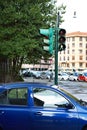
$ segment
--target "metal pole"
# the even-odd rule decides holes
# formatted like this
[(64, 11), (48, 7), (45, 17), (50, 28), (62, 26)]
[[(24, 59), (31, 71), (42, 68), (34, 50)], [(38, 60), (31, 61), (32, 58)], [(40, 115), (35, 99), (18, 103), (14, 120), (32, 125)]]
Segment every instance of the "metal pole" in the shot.
[(60, 18), (59, 13), (58, 11), (57, 17), (56, 28), (55, 41), (55, 85), (58, 85), (58, 34), (59, 22)]

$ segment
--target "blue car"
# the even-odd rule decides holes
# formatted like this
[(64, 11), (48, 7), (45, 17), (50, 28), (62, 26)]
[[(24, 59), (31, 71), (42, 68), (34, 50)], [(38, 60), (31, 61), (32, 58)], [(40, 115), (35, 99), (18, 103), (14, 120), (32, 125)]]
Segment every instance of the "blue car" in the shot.
[(22, 83), (14, 83), (2, 84), (0, 87), (0, 130), (49, 130), (75, 130), (87, 130), (87, 102), (80, 100), (79, 100), (68, 93), (66, 91), (55, 85), (51, 86), (45, 84), (39, 83), (29, 83), (24, 82)]

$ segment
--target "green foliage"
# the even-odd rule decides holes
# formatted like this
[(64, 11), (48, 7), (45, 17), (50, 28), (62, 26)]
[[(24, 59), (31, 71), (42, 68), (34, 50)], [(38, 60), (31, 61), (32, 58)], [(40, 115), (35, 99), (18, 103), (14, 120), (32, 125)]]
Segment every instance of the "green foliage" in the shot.
[[(51, 22), (54, 25), (56, 19), (55, 10), (54, 6), (51, 4), (50, 0), (10, 0), (4, 0), (0, 0), (0, 56), (4, 55), (5, 56), (9, 58), (12, 64), (12, 69), (15, 69), (13, 70), (18, 71), (21, 66), (21, 65), (23, 62), (34, 63), (38, 62), (40, 58), (46, 56), (46, 55), (43, 51), (41, 43), (41, 38), (40, 38), (38, 30), (41, 28), (45, 27), (46, 28), (50, 27)], [(47, 58), (49, 55), (48, 53)]]

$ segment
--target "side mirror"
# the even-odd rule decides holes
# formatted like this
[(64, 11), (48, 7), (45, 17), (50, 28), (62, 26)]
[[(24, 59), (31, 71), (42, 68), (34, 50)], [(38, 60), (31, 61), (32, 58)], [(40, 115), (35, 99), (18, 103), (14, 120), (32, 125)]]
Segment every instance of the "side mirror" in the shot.
[(74, 106), (70, 103), (66, 103), (65, 106), (65, 108), (70, 109), (74, 108), (72, 107)]

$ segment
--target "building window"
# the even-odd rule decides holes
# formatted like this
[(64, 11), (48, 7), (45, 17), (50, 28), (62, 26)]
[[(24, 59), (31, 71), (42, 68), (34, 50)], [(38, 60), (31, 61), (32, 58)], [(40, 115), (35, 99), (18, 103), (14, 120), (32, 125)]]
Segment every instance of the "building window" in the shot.
[(87, 68), (87, 64), (86, 62), (86, 66)]
[(67, 54), (69, 54), (69, 50), (67, 50)]
[(87, 42), (86, 44), (86, 50), (87, 48)]
[(69, 55), (67, 58), (68, 62), (69, 60)]
[(79, 54), (82, 54), (82, 49), (79, 49)]
[(83, 60), (83, 56), (79, 56), (79, 60)]
[(67, 67), (69, 67), (69, 64), (67, 62)]
[(72, 43), (72, 47), (75, 47), (75, 43)]
[(87, 42), (87, 37), (85, 38), (86, 40)]
[(67, 46), (68, 50), (69, 48), (69, 43)]
[(75, 60), (75, 56), (72, 56), (72, 60)]
[(75, 37), (72, 37), (72, 41), (75, 41)]
[(75, 63), (72, 63), (72, 67), (75, 67)]
[(82, 43), (79, 43), (79, 47), (82, 47)]
[(82, 37), (79, 37), (79, 41), (82, 41)]
[(70, 40), (70, 37), (67, 37), (67, 42), (71, 41)]
[(79, 67), (82, 67), (83, 65), (83, 63), (79, 63)]
[(65, 60), (65, 55), (63, 58), (64, 62)]
[(73, 55), (75, 52), (74, 48), (72, 51)]

